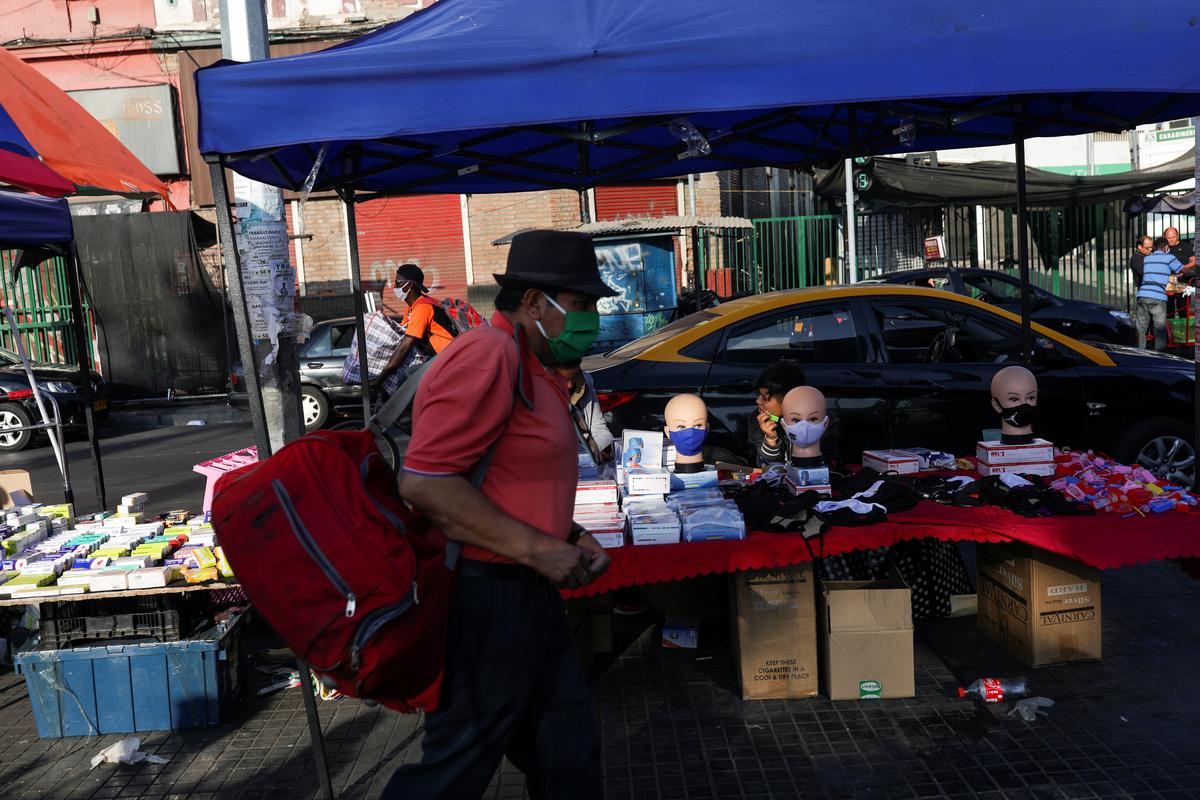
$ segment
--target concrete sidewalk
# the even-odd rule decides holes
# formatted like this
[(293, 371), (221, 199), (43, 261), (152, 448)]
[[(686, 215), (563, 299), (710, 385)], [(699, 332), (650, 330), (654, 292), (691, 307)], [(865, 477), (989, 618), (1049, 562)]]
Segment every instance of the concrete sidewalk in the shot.
[[(1197, 702), (1195, 665), (1200, 662), (1200, 587), (1170, 562), (1103, 573), (1105, 661), (1029, 670), (976, 631), (973, 618), (918, 623), (916, 642), (917, 697), (864, 703), (822, 700), (744, 702), (735, 694), (732, 655), (719, 635), (705, 651), (663, 650), (651, 627), (597, 679), (595, 689), (607, 798), (916, 798), (1194, 798), (1200, 795), (1200, 706)], [(255, 688), (272, 680), (264, 675), (256, 677), (233, 722), (214, 729), (142, 734), (143, 749), (170, 759), (168, 765), (104, 766), (89, 772), (87, 759), (120, 736), (50, 741), (38, 740), (21, 678), (9, 674), (0, 678), (0, 793), (9, 800), (100, 798), (210, 799), (318, 797), (299, 690), (258, 697)], [(339, 798), (376, 798), (397, 764), (419, 757), (420, 720), (344, 699), (320, 704), (331, 768)], [(981, 675), (1028, 676), (1036, 693), (1057, 701), (1049, 716), (1029, 724), (1004, 715), (1005, 708), (952, 698), (952, 688)], [(525, 797), (521, 776), (505, 765), (487, 796), (495, 798)]]

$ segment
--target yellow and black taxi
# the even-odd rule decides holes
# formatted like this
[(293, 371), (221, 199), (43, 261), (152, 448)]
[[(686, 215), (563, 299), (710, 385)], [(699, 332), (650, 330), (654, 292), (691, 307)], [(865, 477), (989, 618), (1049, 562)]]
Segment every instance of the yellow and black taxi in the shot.
[[(760, 371), (783, 358), (800, 363), (808, 383), (825, 393), (838, 429), (838, 450), (843, 460), (857, 461), (863, 449), (925, 445), (967, 456), (984, 430), (999, 427), (988, 395), (991, 378), (1004, 364), (1022, 363), (1020, 317), (1000, 308), (945, 291), (883, 284), (860, 284), (849, 286), (818, 287), (747, 297), (689, 315), (609, 353), (584, 361), (615, 433), (626, 428), (660, 429), (665, 401), (678, 392), (694, 392), (704, 397), (710, 412), (709, 459), (747, 458), (750, 454), (747, 435)], [(1115, 345), (1080, 342), (1034, 323), (1031, 365), (1039, 380), (1037, 434), (1061, 446), (1105, 452), (1128, 463), (1136, 460), (1163, 478), (1193, 484), (1197, 460), (1193, 445), (1194, 369), (1190, 360)]]

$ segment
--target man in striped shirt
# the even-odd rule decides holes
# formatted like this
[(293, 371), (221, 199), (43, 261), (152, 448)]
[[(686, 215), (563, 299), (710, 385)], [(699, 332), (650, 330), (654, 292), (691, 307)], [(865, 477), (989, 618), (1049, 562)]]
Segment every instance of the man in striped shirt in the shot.
[(1155, 351), (1164, 351), (1166, 346), (1166, 324), (1167, 300), (1166, 287), (1170, 276), (1181, 271), (1183, 264), (1170, 253), (1170, 245), (1166, 238), (1161, 237), (1154, 239), (1153, 252), (1144, 258), (1142, 281), (1136, 298), (1136, 323), (1139, 347), (1145, 350), (1147, 331), (1153, 323)]

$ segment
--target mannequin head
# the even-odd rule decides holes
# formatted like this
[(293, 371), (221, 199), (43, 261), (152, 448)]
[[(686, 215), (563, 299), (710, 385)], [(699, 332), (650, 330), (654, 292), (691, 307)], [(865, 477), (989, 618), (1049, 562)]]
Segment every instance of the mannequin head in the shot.
[(680, 394), (673, 397), (667, 404), (664, 412), (665, 422), (664, 432), (676, 448), (676, 464), (692, 464), (703, 463), (703, 456), (700, 449), (709, 427), (707, 407), (701, 398), (692, 394)]
[(782, 424), (792, 444), (791, 455), (797, 457), (817, 457), (821, 455), (820, 441), (828, 424), (827, 403), (825, 396), (818, 390), (809, 386), (799, 386), (789, 391), (784, 397), (782, 404)]
[(1032, 436), (1032, 424), (1038, 400), (1038, 390), (1036, 378), (1032, 372), (1024, 367), (1013, 365), (999, 370), (993, 378), (991, 384), (991, 401), (993, 409), (1001, 416), (1001, 431), (1004, 436)]

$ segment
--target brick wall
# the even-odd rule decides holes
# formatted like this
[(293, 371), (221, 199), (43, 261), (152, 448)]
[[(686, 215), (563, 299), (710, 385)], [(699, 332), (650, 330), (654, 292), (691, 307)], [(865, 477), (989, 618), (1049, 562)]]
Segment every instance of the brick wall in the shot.
[(566, 226), (580, 223), (578, 196), (575, 192), (566, 190), (555, 191), (470, 195), (468, 201), (472, 262), (475, 284), (492, 284), (490, 275), (504, 271), (508, 250), (507, 245), (495, 246), (490, 242), (523, 228), (541, 228)]
[(349, 269), (343, 208), (341, 201), (335, 198), (308, 199), (303, 210), (303, 233), (312, 235), (311, 239), (297, 240), (297, 244), (302, 248), (305, 289), (307, 295), (322, 295), (345, 294), (349, 292)]

